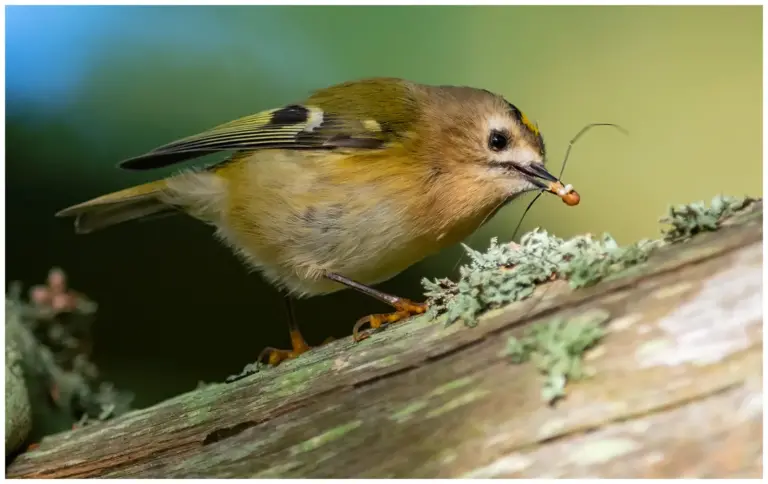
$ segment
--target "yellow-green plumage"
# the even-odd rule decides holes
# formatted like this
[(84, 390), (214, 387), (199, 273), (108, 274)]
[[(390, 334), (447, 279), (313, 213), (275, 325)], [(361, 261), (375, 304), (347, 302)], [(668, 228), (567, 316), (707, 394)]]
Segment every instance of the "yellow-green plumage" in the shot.
[(542, 159), (541, 138), (513, 115), (504, 99), (479, 89), (422, 86), (402, 80), (383, 78), (346, 83), (316, 92), (301, 104), (265, 111), (169, 144), (123, 163), (127, 169), (150, 169), (221, 151), (236, 151), (228, 161), (204, 169), (187, 171), (171, 178), (107, 195), (62, 211), (60, 215), (77, 215), (79, 231), (89, 231), (161, 211), (179, 209), (217, 227), (219, 236), (274, 283), (299, 296), (332, 292), (343, 287), (322, 277), (327, 270), (368, 285), (383, 281), (428, 255), (467, 236), (505, 199), (534, 187), (527, 182), (488, 165), (497, 154), (487, 152), (486, 131), (496, 125), (515, 138), (516, 155)]
[(388, 78), (376, 78), (353, 82), (349, 82), (318, 91), (308, 98), (307, 104), (318, 106), (328, 112), (337, 113), (351, 119), (363, 120), (367, 119), (374, 120), (387, 128), (388, 132), (394, 136), (401, 135), (412, 129), (420, 114), (420, 106), (410, 84), (398, 79)]

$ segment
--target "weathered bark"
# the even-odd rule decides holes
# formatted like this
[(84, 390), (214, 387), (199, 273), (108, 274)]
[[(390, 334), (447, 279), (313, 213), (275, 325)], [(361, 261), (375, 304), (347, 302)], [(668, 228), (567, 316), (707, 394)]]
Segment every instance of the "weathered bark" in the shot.
[(12, 319), (6, 321), (5, 362), (5, 435), (6, 455), (21, 446), (27, 438), (32, 427), (32, 414), (29, 394), (24, 379), (22, 364), (22, 354), (19, 348), (18, 333), (22, 330), (17, 320)]
[[(7, 477), (627, 477), (762, 477), (762, 222), (762, 202), (742, 222), (658, 251), (648, 263), (590, 289), (571, 291), (559, 281), (528, 300), (487, 314), (474, 329), (458, 323), (449, 327), (419, 319), (393, 326), (358, 344), (340, 340), (273, 369), (232, 383), (209, 386), (105, 423), (46, 438), (38, 449), (19, 456), (7, 469)], [(594, 377), (568, 385), (568, 396), (551, 408), (540, 397), (541, 378), (532, 364), (514, 364), (501, 354), (509, 337), (534, 321), (577, 314), (596, 307), (610, 312), (607, 337), (586, 355)]]

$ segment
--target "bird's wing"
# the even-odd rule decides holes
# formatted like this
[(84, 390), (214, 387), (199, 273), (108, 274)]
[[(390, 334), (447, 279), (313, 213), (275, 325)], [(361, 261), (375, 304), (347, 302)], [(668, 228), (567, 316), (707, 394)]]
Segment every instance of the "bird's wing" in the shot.
[(378, 149), (398, 135), (391, 130), (382, 128), (382, 124), (369, 117), (342, 108), (343, 114), (331, 112), (309, 103), (302, 105), (296, 104), (265, 111), (224, 124), (203, 132), (162, 146), (142, 155), (122, 161), (119, 167), (132, 170), (144, 170), (158, 168), (214, 153), (225, 151), (251, 151), (259, 149), (332, 149), (345, 148)]

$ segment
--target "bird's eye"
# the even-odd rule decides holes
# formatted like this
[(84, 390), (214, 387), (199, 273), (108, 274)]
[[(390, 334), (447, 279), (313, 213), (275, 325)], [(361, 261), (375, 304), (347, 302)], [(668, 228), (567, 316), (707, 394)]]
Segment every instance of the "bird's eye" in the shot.
[(501, 151), (505, 149), (509, 143), (509, 139), (507, 135), (501, 132), (497, 131), (493, 131), (490, 135), (488, 142), (490, 149), (494, 151)]

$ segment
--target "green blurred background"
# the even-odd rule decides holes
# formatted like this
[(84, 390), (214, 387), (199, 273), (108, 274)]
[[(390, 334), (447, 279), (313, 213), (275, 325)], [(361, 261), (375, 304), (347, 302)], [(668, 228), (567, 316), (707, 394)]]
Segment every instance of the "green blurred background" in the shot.
[[(710, 198), (717, 193), (762, 196), (762, 8), (754, 7), (6, 7), (6, 281), (42, 282), (52, 264), (64, 267), (74, 286), (100, 303), (94, 358), (108, 380), (137, 393), (139, 406), (194, 388), (198, 380), (221, 380), (253, 360), (264, 345), (288, 346), (285, 316), (277, 293), (210, 236), (212, 229), (185, 217), (130, 224), (87, 236), (75, 236), (70, 220), (55, 219), (52, 214), (66, 206), (170, 172), (124, 173), (114, 167), (117, 161), (243, 115), (301, 99), (314, 89), (366, 76), (397, 76), (425, 83), (469, 85), (499, 92), (538, 122), (549, 147), (550, 164), (556, 172), (569, 139), (587, 122), (618, 122), (631, 132), (629, 138), (607, 128), (590, 132), (574, 149), (563, 179), (582, 193), (581, 205), (569, 208), (554, 197), (543, 197), (524, 221), (525, 231), (539, 225), (561, 236), (608, 231), (624, 243), (659, 234), (657, 220), (669, 204)], [(343, 293), (298, 302), (299, 321), (310, 343), (348, 335), (358, 316), (386, 308), (357, 294)], [(419, 298), (421, 277), (447, 276), (462, 251), (455, 247), (408, 270), (381, 287), (408, 297)], [(483, 248), (493, 234), (508, 239), (526, 203), (520, 202), (505, 209), (469, 241)]]

